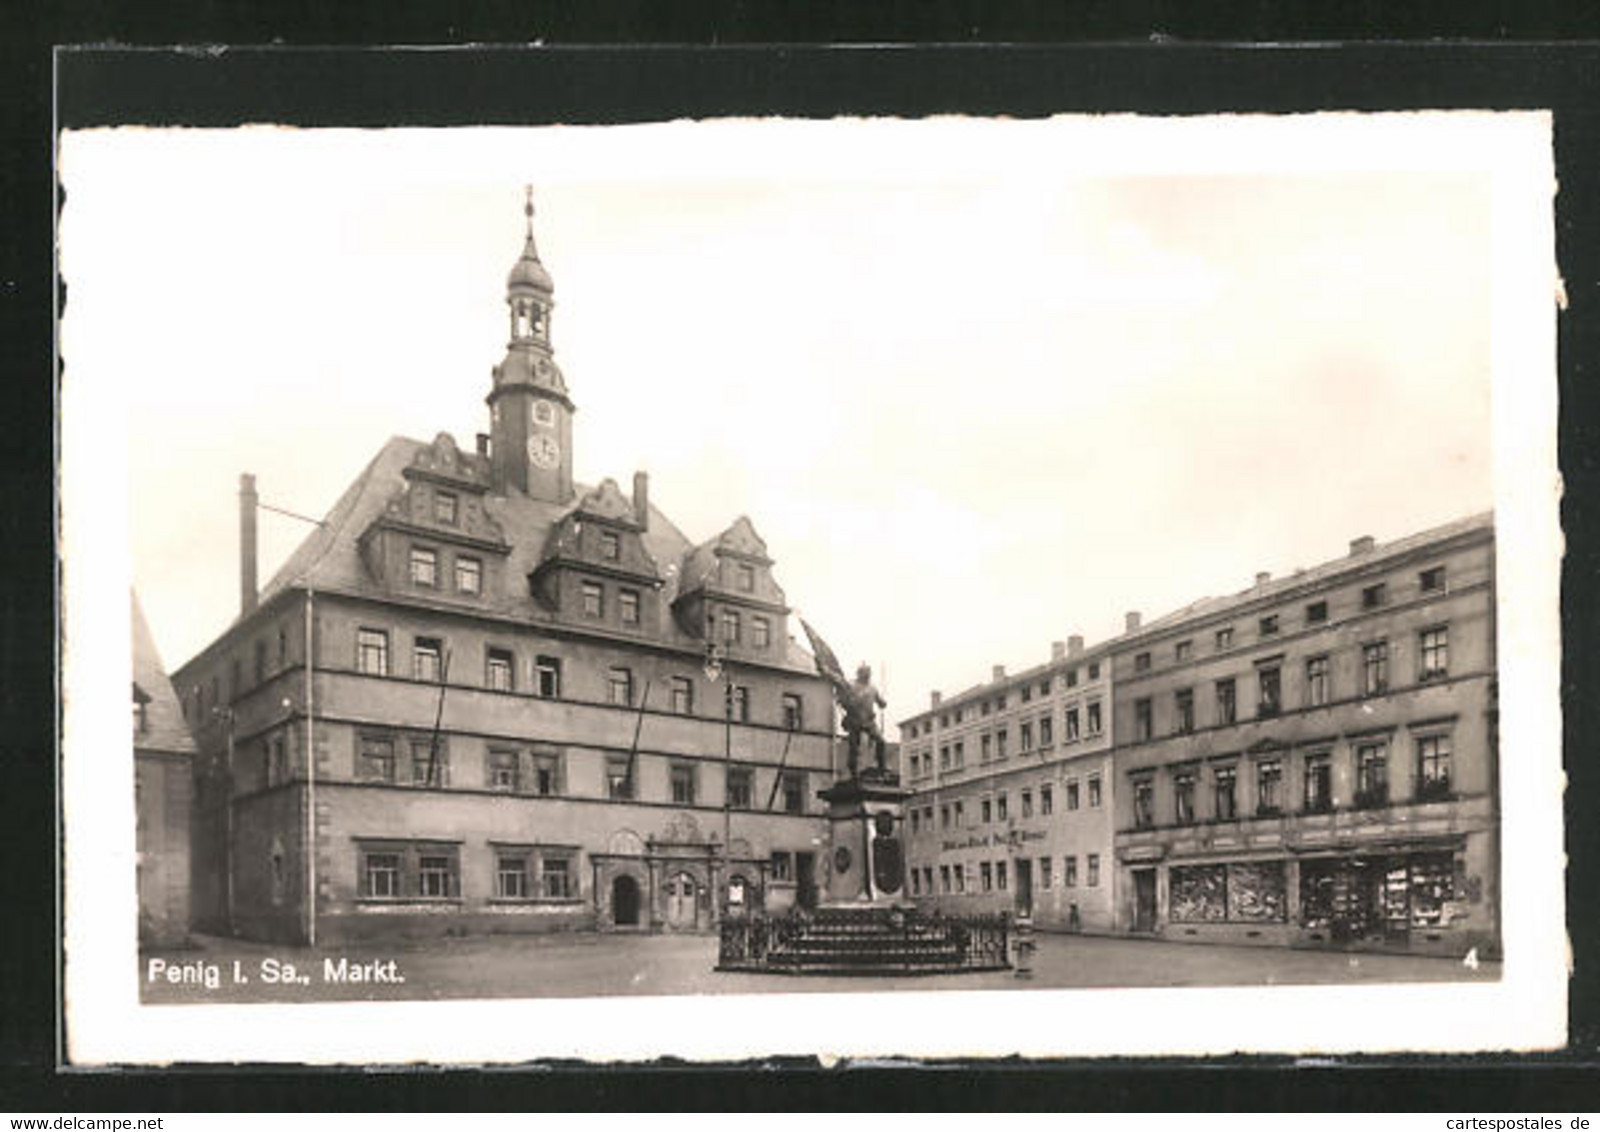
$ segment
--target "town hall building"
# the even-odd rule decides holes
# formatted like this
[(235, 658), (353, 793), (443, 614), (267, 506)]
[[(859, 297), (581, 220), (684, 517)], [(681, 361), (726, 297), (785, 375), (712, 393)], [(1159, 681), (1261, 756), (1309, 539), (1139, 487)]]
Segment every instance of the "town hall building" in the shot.
[(388, 441), (271, 580), (256, 592), (254, 479), (241, 478), (241, 616), (173, 678), (196, 742), (192, 913), (197, 928), (268, 940), (305, 941), (546, 930), (711, 930), (723, 915), (814, 904), (825, 821), (816, 793), (832, 779), (831, 689), (790, 635), (790, 608), (758, 529), (744, 516), (695, 543), (654, 506), (643, 471), (630, 484), (574, 482), (574, 398), (550, 345), (554, 287), (535, 246), (530, 205), (526, 243), (506, 282), (510, 342), (487, 391), (490, 430), (464, 449), (449, 435)]

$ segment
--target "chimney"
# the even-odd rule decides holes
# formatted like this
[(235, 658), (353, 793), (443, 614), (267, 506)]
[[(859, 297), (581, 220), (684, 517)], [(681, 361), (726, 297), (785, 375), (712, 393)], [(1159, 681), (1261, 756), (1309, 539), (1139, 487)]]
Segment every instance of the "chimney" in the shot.
[(1004, 680), (1006, 676), (1006, 673), (1004, 665), (997, 664), (992, 666), (992, 682), (998, 682)]
[(1354, 557), (1371, 552), (1375, 544), (1372, 536), (1362, 536), (1350, 541), (1350, 556)]
[(1255, 579), (1255, 585), (1258, 587), (1264, 585), (1271, 580), (1271, 576), (1270, 572), (1264, 571), (1256, 572)]
[(1130, 611), (1125, 614), (1125, 632), (1132, 632), (1136, 631), (1140, 628), (1141, 620), (1141, 615), (1139, 611)]
[(649, 513), (648, 474), (643, 471), (638, 471), (634, 474), (632, 499), (635, 521), (641, 529), (648, 529), (649, 521)]
[(930, 692), (930, 702), (931, 708), (936, 709), (942, 704), (942, 693), (936, 689)]
[(485, 457), (489, 456), (490, 444), (490, 435), (485, 433), (480, 432), (476, 434), (476, 451), (478, 456)]
[(254, 475), (244, 472), (240, 477), (239, 498), (240, 570), (241, 615), (248, 615), (257, 606), (257, 513), (258, 499)]
[(1069, 637), (1068, 642), (1068, 656), (1080, 656), (1084, 649), (1084, 638), (1080, 635), (1074, 634)]
[(1066, 643), (1062, 641), (1053, 641), (1051, 644), (1051, 659), (1053, 663), (1064, 659), (1066, 654)]

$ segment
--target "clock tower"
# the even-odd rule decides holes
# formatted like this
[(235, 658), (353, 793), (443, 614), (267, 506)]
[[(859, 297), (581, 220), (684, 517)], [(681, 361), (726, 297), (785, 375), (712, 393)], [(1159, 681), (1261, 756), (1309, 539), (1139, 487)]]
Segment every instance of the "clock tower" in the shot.
[(554, 286), (538, 255), (532, 229), (533, 207), (531, 186), (525, 207), (527, 226), (524, 248), (508, 277), (506, 299), (511, 330), (505, 359), (493, 371), (493, 386), (487, 398), (491, 413), (491, 455), (496, 489), (505, 492), (515, 489), (542, 501), (564, 504), (574, 497), (571, 448), (573, 406), (560, 370), (552, 356), (549, 333)]

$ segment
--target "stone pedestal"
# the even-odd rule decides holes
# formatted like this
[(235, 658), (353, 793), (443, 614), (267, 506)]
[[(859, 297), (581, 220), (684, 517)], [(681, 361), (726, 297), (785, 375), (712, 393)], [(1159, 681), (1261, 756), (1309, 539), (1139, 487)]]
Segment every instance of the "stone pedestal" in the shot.
[(903, 835), (904, 803), (913, 791), (901, 788), (896, 778), (870, 769), (857, 776), (840, 780), (818, 794), (827, 803), (830, 833), (823, 906), (844, 907), (888, 907), (909, 902), (906, 893), (905, 839)]

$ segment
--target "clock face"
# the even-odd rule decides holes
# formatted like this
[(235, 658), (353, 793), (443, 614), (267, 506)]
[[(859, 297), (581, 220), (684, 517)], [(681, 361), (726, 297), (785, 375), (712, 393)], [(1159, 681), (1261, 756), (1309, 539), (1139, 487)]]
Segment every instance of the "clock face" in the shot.
[(560, 446), (553, 436), (545, 434), (528, 439), (527, 446), (529, 458), (534, 465), (544, 469), (553, 468), (560, 460)]

